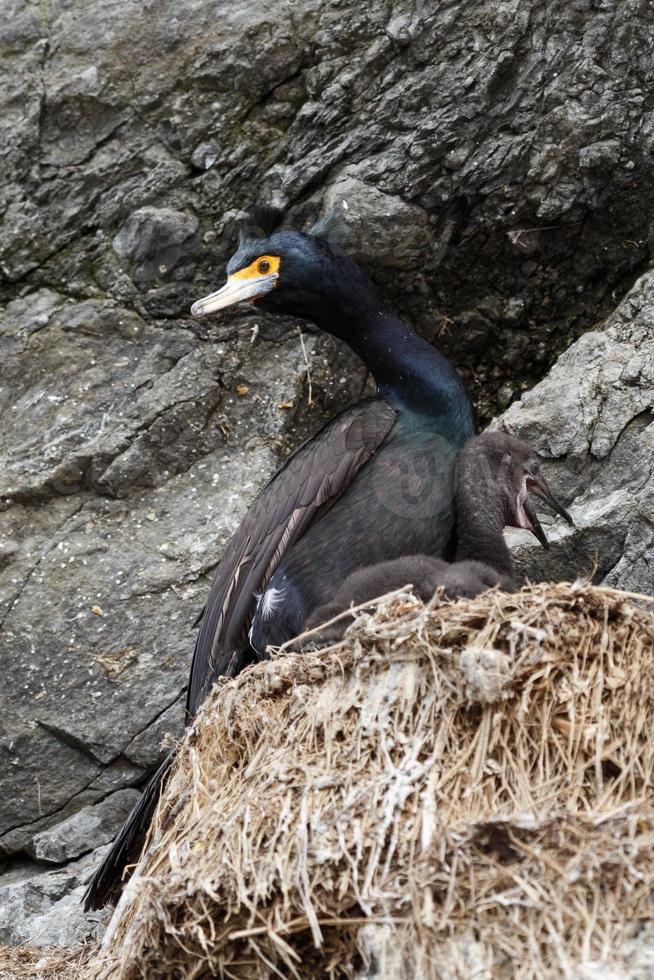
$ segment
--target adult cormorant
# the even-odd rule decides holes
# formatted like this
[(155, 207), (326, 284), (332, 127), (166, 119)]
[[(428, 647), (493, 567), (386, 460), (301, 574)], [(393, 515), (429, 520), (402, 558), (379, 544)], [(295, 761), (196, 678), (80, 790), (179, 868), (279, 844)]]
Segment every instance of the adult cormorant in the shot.
[[(440, 586), (447, 598), (472, 597), (496, 586), (505, 591), (512, 591), (517, 587), (514, 563), (503, 536), (503, 528), (507, 526), (526, 529), (533, 533), (545, 548), (550, 546), (528, 495), (532, 493), (540, 498), (569, 523), (573, 523), (569, 514), (553, 494), (542, 472), (537, 456), (524, 442), (506, 433), (488, 432), (468, 440), (456, 462), (455, 499), (457, 546), (453, 563), (424, 554), (409, 555), (361, 568), (350, 575), (330, 601), (319, 607), (308, 617), (305, 627), (309, 631), (352, 607), (411, 583), (416, 595), (427, 602)], [(349, 624), (345, 616), (308, 640), (322, 644), (339, 640)]]
[[(406, 325), (386, 306), (368, 275), (332, 240), (330, 219), (321, 222), (308, 233), (279, 228), (281, 213), (259, 208), (251, 218), (261, 231), (243, 233), (227, 268), (228, 278), (224, 287), (192, 305), (194, 316), (210, 314), (244, 300), (255, 300), (262, 310), (301, 317), (344, 341), (364, 360), (376, 383), (376, 393), (339, 414), (286, 461), (256, 498), (225, 550), (204, 611), (191, 667), (187, 698), (187, 719), (192, 719), (216, 678), (234, 674), (265, 652), (266, 646), (298, 634), (312, 610), (357, 567), (420, 551), (437, 557), (446, 554), (454, 526), (453, 473), (456, 454), (474, 431), (471, 405), (461, 379), (450, 362)], [(100, 908), (118, 888), (124, 866), (137, 857), (171, 758), (155, 773), (92, 880), (86, 895), (86, 908)]]

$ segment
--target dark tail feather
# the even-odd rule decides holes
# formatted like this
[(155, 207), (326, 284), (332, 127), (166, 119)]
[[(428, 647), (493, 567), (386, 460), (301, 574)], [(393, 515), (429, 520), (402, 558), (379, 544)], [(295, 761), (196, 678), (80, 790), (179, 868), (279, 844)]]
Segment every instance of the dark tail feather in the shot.
[(172, 752), (151, 777), (111, 847), (92, 877), (84, 897), (84, 907), (85, 911), (102, 909), (110, 900), (115, 900), (121, 891), (124, 868), (138, 859), (160, 795), (162, 785), (165, 783), (173, 758)]

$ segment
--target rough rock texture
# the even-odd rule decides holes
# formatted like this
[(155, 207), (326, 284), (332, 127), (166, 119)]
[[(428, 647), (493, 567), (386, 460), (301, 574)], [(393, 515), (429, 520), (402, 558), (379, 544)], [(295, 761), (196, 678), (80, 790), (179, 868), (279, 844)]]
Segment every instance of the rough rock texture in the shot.
[[(392, 304), (462, 367), (485, 421), (541, 378), (562, 350), (611, 312), (649, 261), (654, 183), (652, 179), (654, 35), (651, 4), (644, 0), (514, 0), (438, 3), (295, 0), (275, 8), (243, 3), (50, 0), (7, 0), (0, 24), (0, 651), (0, 851), (14, 876), (43, 837), (81, 810), (140, 783), (159, 756), (162, 736), (178, 732), (195, 620), (223, 545), (256, 489), (291, 446), (364, 389), (365, 373), (343, 347), (292, 322), (272, 321), (242, 309), (200, 326), (187, 316), (191, 301), (219, 284), (242, 208), (263, 198), (289, 207), (293, 221), (313, 219), (324, 203), (346, 207), (352, 251), (367, 266)], [(512, 409), (505, 422), (551, 456), (581, 525), (561, 547), (529, 559), (535, 574), (577, 574), (597, 549), (599, 577), (635, 588), (653, 588), (645, 545), (651, 538), (651, 504), (644, 488), (648, 470), (648, 367), (635, 364), (653, 312), (651, 292), (643, 278), (605, 334), (585, 333), (537, 399)], [(584, 423), (575, 424), (578, 396), (562, 390), (573, 371), (584, 381)], [(562, 424), (542, 406), (549, 391), (565, 401)], [(640, 333), (628, 334), (636, 310)], [(33, 935), (29, 923), (11, 936)], [(622, 365), (611, 381), (611, 358)]]
[(25, 861), (16, 863), (12, 869), (0, 878), (0, 943), (11, 945), (25, 943), (35, 946), (68, 946), (97, 935), (107, 921), (107, 912), (82, 914), (80, 904), (87, 883), (99, 858), (105, 848), (54, 870), (44, 869), (43, 865)]
[(500, 421), (501, 427), (526, 439), (549, 463), (545, 468), (567, 502), (576, 525), (572, 529), (559, 520), (550, 532), (551, 550), (546, 552), (530, 540), (517, 546), (517, 554), (526, 572), (534, 579), (593, 577), (595, 581), (637, 592), (654, 594), (654, 272), (647, 273), (640, 278), (601, 331), (588, 332), (561, 356), (547, 377), (506, 412)]
[(112, 794), (97, 804), (81, 808), (67, 818), (58, 822), (52, 827), (34, 835), (28, 849), (30, 854), (38, 861), (57, 864), (70, 860), (111, 841), (122, 825), (139, 796), (139, 791), (132, 789), (125, 789)]

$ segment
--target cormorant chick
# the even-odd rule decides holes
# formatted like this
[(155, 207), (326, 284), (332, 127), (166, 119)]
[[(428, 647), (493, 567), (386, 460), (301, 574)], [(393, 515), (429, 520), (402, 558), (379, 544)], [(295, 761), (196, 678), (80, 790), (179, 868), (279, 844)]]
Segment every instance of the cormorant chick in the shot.
[[(452, 564), (425, 554), (411, 555), (361, 568), (350, 575), (331, 601), (317, 608), (307, 619), (306, 629), (311, 629), (330, 620), (353, 605), (358, 605), (409, 584), (423, 601), (428, 601), (440, 586), (448, 598), (473, 597), (495, 586), (511, 592), (516, 588), (514, 563), (503, 536), (504, 526), (523, 528), (532, 532), (545, 547), (549, 547), (547, 539), (528, 497), (530, 492), (538, 496), (571, 524), (573, 520), (552, 493), (542, 473), (537, 457), (525, 443), (505, 433), (489, 432), (467, 441), (457, 461), (455, 500), (457, 520), (457, 544), (455, 560)], [(339, 640), (349, 624), (347, 617), (327, 627), (312, 640), (322, 644)]]

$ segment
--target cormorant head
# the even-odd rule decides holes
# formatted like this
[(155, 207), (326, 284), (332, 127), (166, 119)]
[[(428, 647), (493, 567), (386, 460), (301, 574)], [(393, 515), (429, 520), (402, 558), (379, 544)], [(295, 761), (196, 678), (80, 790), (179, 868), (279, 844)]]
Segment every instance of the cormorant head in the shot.
[(363, 309), (379, 302), (375, 288), (366, 274), (343, 252), (338, 243), (343, 236), (342, 218), (329, 214), (307, 233), (281, 228), (282, 212), (268, 208), (255, 208), (250, 215), (250, 223), (241, 229), (238, 248), (227, 264), (227, 281), (222, 288), (195, 302), (191, 309), (192, 315), (198, 317), (217, 312), (242, 301), (250, 301), (267, 311), (301, 317), (312, 321), (338, 335), (345, 336), (348, 322), (355, 321)]
[(533, 494), (542, 500), (556, 513), (563, 517), (570, 525), (574, 523), (570, 515), (553, 494), (544, 476), (537, 456), (532, 449), (518, 438), (503, 432), (486, 432), (468, 441), (461, 454), (464, 483), (462, 490), (474, 481), (475, 491), (490, 501), (498, 494), (504, 525), (525, 529), (533, 533), (544, 547), (550, 547), (529, 495)]

